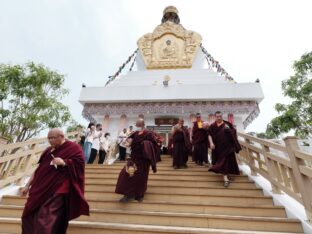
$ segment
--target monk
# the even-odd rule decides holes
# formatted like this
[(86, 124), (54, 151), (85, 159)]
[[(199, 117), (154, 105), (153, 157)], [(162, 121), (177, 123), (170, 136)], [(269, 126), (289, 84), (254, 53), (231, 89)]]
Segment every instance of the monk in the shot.
[(192, 131), (192, 143), (194, 147), (193, 152), (193, 158), (197, 165), (203, 165), (203, 163), (207, 164), (209, 163), (208, 158), (208, 129), (204, 127), (204, 122), (202, 121), (200, 113), (196, 113), (196, 119), (197, 119), (194, 123)]
[(188, 128), (184, 126), (184, 120), (183, 118), (179, 118), (178, 124), (176, 125), (172, 128), (173, 144), (173, 168), (175, 169), (186, 168), (187, 166), (188, 156), (191, 149), (190, 137), (189, 133)]
[(67, 229), (69, 220), (75, 219), (81, 215), (89, 215), (89, 207), (84, 197), (84, 170), (85, 162), (84, 155), (81, 147), (75, 143), (65, 139), (64, 134), (60, 129), (51, 129), (48, 134), (48, 140), (51, 146), (46, 149), (42, 154), (39, 160), (38, 167), (31, 177), (28, 183), (20, 191), (22, 196), (29, 194), (22, 216), (22, 234), (65, 234)]
[(209, 126), (209, 134), (210, 146), (212, 150), (212, 166), (209, 170), (223, 175), (224, 187), (228, 187), (230, 185), (230, 181), (229, 174), (239, 175), (239, 170), (238, 165), (236, 159), (235, 153), (237, 153), (242, 149), (237, 139), (237, 135), (235, 129), (231, 123), (223, 120), (221, 111), (217, 111), (215, 114), (216, 122)]
[(157, 161), (157, 157), (156, 155), (158, 146), (156, 141), (155, 136), (152, 131), (148, 131), (145, 127), (144, 120), (140, 117), (136, 122), (136, 126), (141, 130), (136, 131), (128, 137), (127, 141), (131, 148), (131, 152), (130, 157), (127, 162), (125, 167), (121, 170), (116, 186), (115, 193), (124, 195), (124, 197), (120, 199), (120, 202), (128, 202), (134, 199), (140, 202), (143, 201), (144, 195), (147, 189), (147, 185), (150, 166), (155, 174), (157, 170), (156, 165)]
[(154, 135), (154, 137), (156, 141), (158, 147), (156, 149), (156, 156), (157, 162), (160, 162), (161, 160), (161, 147), (164, 140), (162, 136), (159, 134), (153, 129), (152, 131)]
[(168, 142), (168, 147), (167, 145), (168, 149), (167, 154), (171, 156), (172, 158), (173, 148), (173, 140), (172, 136), (170, 136)]

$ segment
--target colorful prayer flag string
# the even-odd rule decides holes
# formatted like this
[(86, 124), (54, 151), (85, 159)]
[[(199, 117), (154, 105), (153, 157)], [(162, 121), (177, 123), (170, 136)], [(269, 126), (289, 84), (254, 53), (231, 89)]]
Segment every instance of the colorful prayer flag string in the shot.
[(234, 80), (226, 71), (219, 63), (219, 62), (212, 57), (203, 46), (204, 45), (200, 44), (202, 51), (205, 55), (209, 68), (215, 68), (217, 72), (218, 73), (222, 76), (226, 78), (228, 80), (232, 82), (236, 82)]
[(131, 71), (134, 65), (134, 63), (136, 58), (135, 54), (136, 55), (138, 51), (138, 47), (128, 58), (119, 68), (117, 72), (115, 74), (108, 77), (109, 80), (106, 82), (105, 86), (106, 86), (111, 82), (117, 77), (119, 76), (119, 75), (125, 67), (132, 59), (134, 56), (134, 60), (130, 68), (130, 72)]

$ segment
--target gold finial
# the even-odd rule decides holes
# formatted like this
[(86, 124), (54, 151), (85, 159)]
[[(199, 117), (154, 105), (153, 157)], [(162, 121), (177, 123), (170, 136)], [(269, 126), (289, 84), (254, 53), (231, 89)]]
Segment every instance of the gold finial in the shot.
[(179, 12), (178, 11), (176, 7), (172, 6), (169, 6), (165, 8), (163, 12), (163, 16), (164, 15), (167, 13), (174, 13), (178, 15)]

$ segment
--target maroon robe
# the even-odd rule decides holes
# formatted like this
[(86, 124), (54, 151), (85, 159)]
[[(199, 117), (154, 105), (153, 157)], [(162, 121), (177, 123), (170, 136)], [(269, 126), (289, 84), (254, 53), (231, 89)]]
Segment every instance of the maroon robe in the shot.
[[(59, 215), (63, 219), (65, 224), (59, 224), (60, 226), (68, 224), (68, 221), (76, 218), (82, 215), (89, 215), (89, 207), (84, 197), (84, 171), (85, 163), (82, 148), (77, 144), (70, 141), (65, 141), (62, 145), (55, 149), (52, 153), (54, 157), (60, 157), (66, 162), (66, 167), (58, 166), (57, 170), (50, 162), (52, 161), (51, 151), (52, 147), (48, 147), (43, 153), (40, 158), (38, 168), (36, 169), (22, 217), (23, 225), (23, 233), (38, 233), (49, 232), (54, 233), (55, 229), (54, 225), (47, 225), (52, 220), (59, 219)], [(48, 213), (47, 217), (38, 217), (38, 213)], [(45, 223), (46, 227), (40, 226), (40, 223)], [(58, 233), (63, 233), (62, 226)], [(55, 209), (55, 213), (51, 212), (51, 208)], [(44, 229), (46, 231), (39, 231)]]
[(156, 132), (154, 131), (153, 130), (154, 137), (156, 141), (157, 145), (156, 152), (156, 156), (157, 162), (160, 162), (161, 160), (161, 147), (164, 140), (162, 136)]
[(129, 197), (142, 198), (147, 189), (147, 184), (150, 166), (155, 174), (157, 170), (156, 168), (157, 158), (156, 154), (157, 150), (157, 143), (153, 132), (146, 130), (142, 132), (136, 131), (128, 138), (132, 138), (131, 151), (130, 159), (127, 163), (127, 165), (135, 164), (137, 169), (132, 177), (128, 174), (125, 167), (121, 170), (116, 186), (115, 192), (118, 194), (122, 194)]
[(172, 158), (172, 154), (173, 152), (172, 153), (173, 149), (173, 139), (174, 138), (170, 137), (168, 143), (168, 152), (167, 152)]
[(193, 152), (193, 161), (194, 161), (199, 164), (202, 164), (203, 162), (208, 163), (208, 136), (207, 129), (201, 128), (198, 127), (198, 121), (194, 122), (192, 133), (192, 142), (194, 147)]
[(218, 126), (216, 122), (212, 124), (209, 128), (209, 134), (211, 135), (215, 148), (212, 152), (212, 162), (213, 166), (209, 170), (216, 173), (220, 173), (224, 175), (233, 174), (239, 175), (239, 170), (238, 165), (236, 159), (235, 152), (237, 153), (242, 149), (237, 139), (236, 131), (232, 124), (224, 120), (224, 123)]
[(188, 156), (190, 151), (191, 151), (191, 145), (189, 136), (189, 132), (187, 128), (183, 126), (182, 128), (175, 130), (174, 134), (173, 135), (173, 167), (180, 167), (185, 166), (188, 160)]

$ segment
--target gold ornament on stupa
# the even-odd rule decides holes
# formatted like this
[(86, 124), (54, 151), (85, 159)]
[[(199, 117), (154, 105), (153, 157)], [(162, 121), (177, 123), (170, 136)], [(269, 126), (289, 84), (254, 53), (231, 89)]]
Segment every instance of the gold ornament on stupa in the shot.
[(147, 69), (168, 69), (187, 68), (191, 68), (197, 52), (199, 48), (202, 38), (199, 34), (193, 31), (187, 30), (179, 23), (180, 21), (177, 8), (173, 6), (167, 6), (163, 12), (163, 23), (156, 27), (153, 32), (146, 34), (139, 39), (137, 43)]

